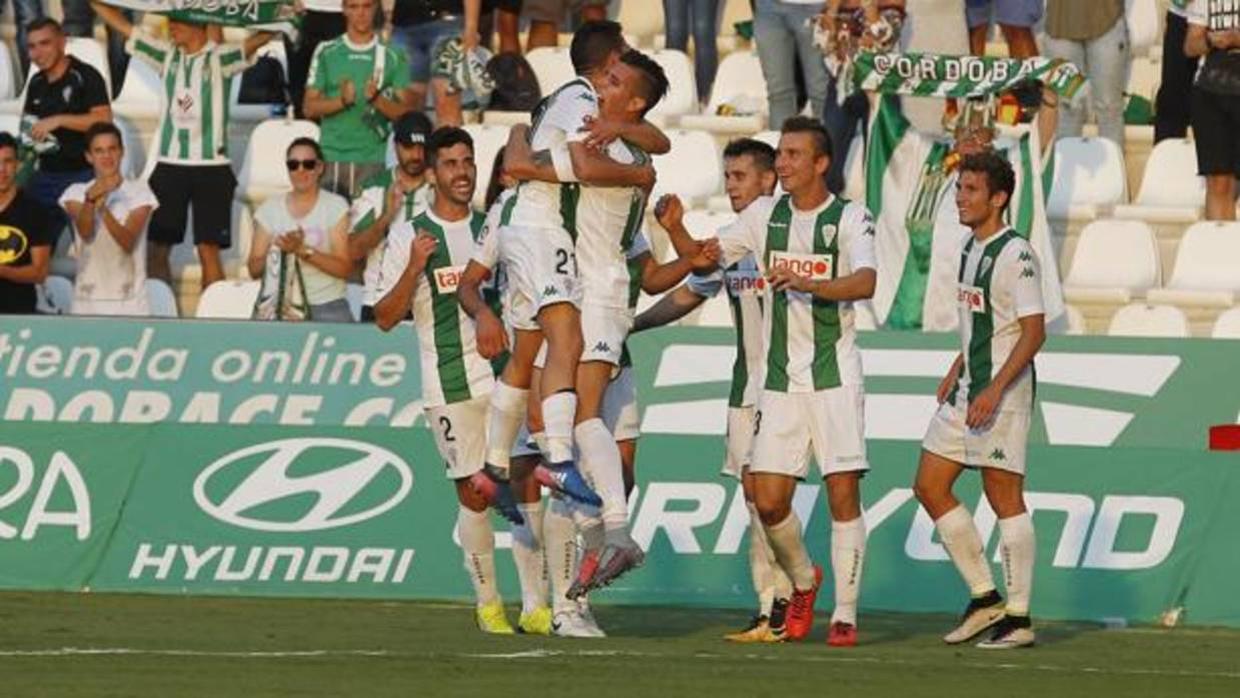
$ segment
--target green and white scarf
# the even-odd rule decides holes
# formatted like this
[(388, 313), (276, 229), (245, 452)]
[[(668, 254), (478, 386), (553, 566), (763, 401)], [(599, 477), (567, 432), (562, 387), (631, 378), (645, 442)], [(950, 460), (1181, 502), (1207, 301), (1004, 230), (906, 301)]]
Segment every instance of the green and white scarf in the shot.
[(295, 32), (300, 21), (295, 13), (293, 0), (102, 0), (105, 4), (146, 13), (158, 13), (179, 21), (217, 24), (225, 26), (242, 27), (288, 33)]
[(881, 93), (929, 97), (949, 97), (960, 98), (982, 96), (1004, 92), (1027, 80), (1039, 80), (1068, 100), (1072, 99), (1086, 79), (1075, 65), (1065, 60), (1040, 56), (1021, 60), (992, 57), (956, 56), (922, 53), (877, 53), (862, 51), (855, 57), (854, 80), (860, 89)]

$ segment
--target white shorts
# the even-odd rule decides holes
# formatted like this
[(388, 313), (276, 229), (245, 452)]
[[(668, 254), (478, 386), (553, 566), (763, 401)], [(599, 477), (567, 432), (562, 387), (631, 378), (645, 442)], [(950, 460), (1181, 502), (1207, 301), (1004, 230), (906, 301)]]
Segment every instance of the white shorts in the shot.
[(601, 408), (602, 419), (616, 441), (634, 440), (640, 437), (640, 417), (637, 400), (637, 393), (632, 367), (624, 367), (609, 384), (605, 391)]
[[(932, 419), (922, 444), (923, 449), (957, 463), (971, 467), (995, 468), (1023, 475), (1026, 470), (1026, 454), (1032, 412), (1027, 410), (997, 410), (989, 426), (976, 430), (968, 428), (966, 424), (967, 409), (963, 404), (941, 404)], [(966, 403), (962, 396), (958, 403)]]
[(437, 448), (445, 462), (447, 478), (455, 480), (470, 476), (483, 469), (486, 451), (486, 429), (489, 398), (484, 396), (442, 406), (426, 408), (425, 413), (428, 425), (434, 437)]
[(626, 309), (616, 309), (599, 305), (583, 304), (581, 312), (581, 324), (583, 340), (583, 350), (580, 362), (600, 361), (618, 367), (625, 343), (633, 324), (633, 315)]
[(750, 466), (754, 443), (754, 435), (756, 407), (751, 406), (729, 407), (727, 417), (727, 429), (725, 459), (721, 474), (741, 480), (744, 469)]
[(581, 291), (578, 283), (574, 243), (568, 233), (561, 228), (539, 228), (515, 226), (503, 226), (499, 228), (499, 258), (508, 275), (509, 323), (518, 330), (537, 330), (536, 315), (544, 307), (563, 302), (569, 302), (581, 307)]
[(865, 471), (869, 469), (864, 436), (864, 389), (858, 385), (846, 385), (830, 389), (803, 393), (786, 393), (768, 390), (761, 390), (755, 421), (755, 434), (751, 471), (781, 474), (803, 479), (807, 476), (811, 452), (823, 476), (842, 472)]

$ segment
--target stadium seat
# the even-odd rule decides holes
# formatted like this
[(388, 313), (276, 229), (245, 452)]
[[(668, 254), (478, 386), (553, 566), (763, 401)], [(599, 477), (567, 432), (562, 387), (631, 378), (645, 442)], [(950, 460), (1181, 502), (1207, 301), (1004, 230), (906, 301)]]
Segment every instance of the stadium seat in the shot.
[(663, 34), (664, 30), (663, 26), (664, 14), (661, 6), (648, 0), (620, 0), (613, 3), (614, 9), (611, 16), (622, 25), (626, 34), (634, 36), (634, 41), (630, 41), (631, 46), (645, 46), (651, 44), (655, 36)]
[(142, 60), (132, 60), (127, 69), (121, 91), (112, 105), (115, 114), (132, 119), (158, 120), (163, 111), (163, 89), (157, 70)]
[(352, 283), (346, 284), (346, 299), (348, 304), (354, 321), (356, 322), (360, 320), (360, 316), (363, 298), (364, 286), (360, 284)]
[(711, 135), (703, 131), (672, 130), (667, 132), (672, 145), (670, 153), (654, 157), (654, 164), (658, 176), (651, 199), (656, 201), (661, 194), (672, 193), (678, 194), (688, 207), (697, 202), (704, 202), (722, 189), (722, 169), (718, 149)]
[(469, 124), (462, 127), (470, 134), (474, 141), (475, 160), (477, 167), (477, 183), (473, 201), (475, 206), (481, 209), (484, 205), (486, 190), (492, 173), (493, 165), (496, 154), (507, 142), (509, 135), (510, 127), (504, 126), (494, 126), (482, 124)]
[(684, 52), (666, 49), (653, 51), (650, 55), (664, 70), (669, 82), (669, 88), (665, 97), (647, 115), (656, 121), (680, 118), (684, 115), (697, 112), (698, 108), (696, 84), (693, 65), (690, 59)]
[(1126, 337), (1152, 337), (1185, 338), (1190, 336), (1188, 318), (1179, 308), (1167, 305), (1148, 305), (1141, 303), (1126, 305), (1118, 311), (1112, 319), (1108, 331), (1108, 335)]
[(1087, 325), (1083, 314), (1080, 309), (1072, 305), (1065, 305), (1066, 327), (1064, 333), (1068, 335), (1083, 335), (1087, 333)]
[(1069, 302), (1091, 304), (1128, 304), (1133, 297), (1159, 285), (1160, 275), (1159, 251), (1153, 230), (1142, 221), (1100, 220), (1089, 223), (1082, 231), (1069, 272), (1064, 282), (1065, 296)]
[(570, 60), (568, 49), (564, 48), (540, 47), (526, 52), (525, 57), (533, 69), (538, 80), (540, 90), (544, 97), (549, 95), (565, 83), (571, 80), (576, 76)]
[(1116, 218), (1137, 219), (1157, 223), (1186, 224), (1199, 220), (1205, 199), (1205, 183), (1203, 177), (1198, 176), (1197, 158), (1194, 143), (1186, 139), (1166, 139), (1154, 146), (1146, 163), (1139, 190), (1132, 204), (1122, 204), (1115, 207), (1114, 214)]
[(0, 100), (11, 100), (15, 97), (17, 90), (15, 83), (16, 70), (13, 63), (12, 57), (8, 49), (7, 45), (0, 41)]
[[(692, 114), (682, 117), (679, 125), (683, 128), (705, 129), (714, 132), (733, 134), (752, 134), (766, 127), (768, 107), (765, 81), (756, 52), (752, 51), (737, 51), (726, 56), (720, 63), (707, 107), (703, 114)], [(718, 108), (724, 104), (745, 107), (754, 113), (747, 115), (718, 116)]]
[(1216, 321), (1212, 330), (1211, 336), (1216, 339), (1240, 339), (1240, 308), (1233, 308), (1220, 315)]
[(1092, 220), (1098, 217), (1099, 213), (1124, 202), (1126, 197), (1126, 178), (1123, 154), (1119, 146), (1110, 140), (1099, 138), (1070, 137), (1056, 140), (1053, 182), (1046, 207), (1048, 218), (1058, 220), (1081, 219)]
[(150, 316), (155, 317), (175, 318), (179, 317), (175, 296), (170, 286), (160, 279), (148, 278), (145, 283), (149, 306)]
[(116, 115), (113, 122), (121, 132), (122, 136), (124, 149), (122, 158), (121, 171), (124, 176), (145, 178), (148, 173), (146, 171), (148, 144), (142, 135), (141, 129), (130, 120)]
[(305, 136), (317, 139), (319, 135), (319, 126), (311, 121), (279, 118), (262, 121), (251, 131), (238, 180), (238, 197), (256, 207), (272, 194), (289, 190), (288, 172), (284, 164), (287, 147), (295, 138)]
[(1240, 291), (1240, 222), (1203, 221), (1192, 225), (1185, 233), (1179, 245), (1172, 273), (1164, 289), (1152, 289), (1147, 296), (1151, 302), (1174, 304), (1180, 306), (1231, 307)]
[(685, 212), (683, 222), (685, 227), (694, 238), (699, 240), (716, 237), (719, 230), (735, 221), (736, 215), (729, 210), (725, 212), (721, 211), (708, 211), (696, 209)]
[(257, 299), (260, 288), (260, 281), (223, 280), (212, 284), (204, 290), (198, 301), (196, 318), (230, 319), (247, 319), (251, 318), (254, 305)]
[(50, 274), (41, 285), (36, 286), (37, 300), (36, 305), (38, 312), (46, 314), (69, 315), (74, 293), (72, 281), (64, 277)]
[(530, 112), (524, 111), (510, 111), (488, 110), (483, 112), (481, 122), (486, 125), (511, 126), (517, 124), (531, 124), (531, 116)]

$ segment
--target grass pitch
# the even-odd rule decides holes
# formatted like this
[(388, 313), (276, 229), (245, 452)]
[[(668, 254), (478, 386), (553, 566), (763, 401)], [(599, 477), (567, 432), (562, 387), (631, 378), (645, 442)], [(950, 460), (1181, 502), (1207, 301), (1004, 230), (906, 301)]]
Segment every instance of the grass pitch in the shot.
[(0, 695), (6, 698), (134, 696), (559, 696), (703, 696), (722, 697), (833, 695), (841, 697), (991, 695), (1061, 698), (1068, 696), (1240, 696), (1240, 632), (1234, 630), (1133, 628), (1113, 631), (1087, 624), (1041, 623), (1036, 649), (1002, 652), (946, 647), (938, 637), (953, 621), (948, 617), (863, 613), (861, 646), (847, 651), (825, 646), (825, 613), (808, 642), (773, 646), (735, 646), (717, 638), (747, 620), (740, 611), (597, 606), (596, 615), (611, 637), (605, 640), (483, 636), (474, 629), (470, 609), (459, 605), (397, 602), (29, 593), (4, 593), (0, 595)]

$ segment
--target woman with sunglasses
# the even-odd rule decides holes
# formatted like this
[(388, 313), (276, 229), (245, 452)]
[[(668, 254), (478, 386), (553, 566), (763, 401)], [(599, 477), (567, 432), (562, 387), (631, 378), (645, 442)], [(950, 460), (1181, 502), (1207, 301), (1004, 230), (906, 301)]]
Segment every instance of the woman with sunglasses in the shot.
[(347, 254), (348, 204), (344, 198), (319, 187), (325, 168), (321, 146), (313, 139), (301, 137), (291, 143), (285, 156), (292, 191), (269, 199), (256, 211), (254, 237), (247, 264), (250, 275), (263, 281), (255, 311), (256, 319), (305, 319), (329, 322), (350, 322), (354, 320), (346, 300), (346, 281), (352, 266)]

